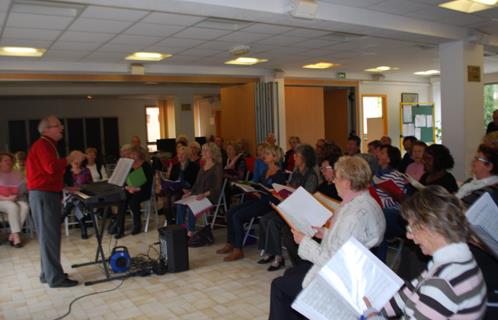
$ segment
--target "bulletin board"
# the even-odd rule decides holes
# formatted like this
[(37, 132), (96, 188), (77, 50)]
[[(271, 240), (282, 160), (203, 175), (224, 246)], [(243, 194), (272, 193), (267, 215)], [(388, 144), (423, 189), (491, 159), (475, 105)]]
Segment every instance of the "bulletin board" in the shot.
[(402, 139), (407, 136), (414, 136), (418, 139), (428, 144), (434, 143), (436, 137), (434, 113), (434, 103), (401, 103), (400, 106), (400, 145), (402, 145)]

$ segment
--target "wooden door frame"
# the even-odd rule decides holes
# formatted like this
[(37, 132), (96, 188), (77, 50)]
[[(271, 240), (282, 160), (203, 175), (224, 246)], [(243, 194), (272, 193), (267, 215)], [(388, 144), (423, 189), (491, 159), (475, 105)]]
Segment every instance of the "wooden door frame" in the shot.
[(362, 142), (364, 138), (363, 117), (363, 98), (366, 97), (380, 97), (382, 100), (383, 128), (384, 126), (383, 134), (387, 136), (388, 130), (388, 116), (387, 99), (387, 95), (383, 94), (361, 94), (360, 111), (361, 131), (360, 133)]

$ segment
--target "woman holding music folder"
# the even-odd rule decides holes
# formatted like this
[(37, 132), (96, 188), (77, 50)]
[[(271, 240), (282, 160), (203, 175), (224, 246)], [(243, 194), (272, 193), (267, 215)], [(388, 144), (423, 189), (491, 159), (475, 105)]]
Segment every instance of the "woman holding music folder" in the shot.
[[(288, 226), (278, 213), (273, 211), (261, 217), (260, 224), (260, 233), (258, 244), (259, 248), (265, 252), (264, 257), (257, 262), (260, 264), (266, 264), (272, 262), (267, 271), (275, 271), (283, 267), (285, 263), (282, 253), (282, 244), (286, 247), (290, 258), (294, 265), (300, 261), (297, 255), (297, 247), (292, 239), (292, 235)], [(311, 146), (306, 144), (297, 145), (294, 155), (294, 159), (295, 167), (288, 184), (291, 187), (295, 189), (301, 186), (308, 192), (313, 193), (317, 190), (318, 184), (318, 177), (314, 169), (316, 162), (316, 157), (315, 152)]]
[(339, 195), (343, 200), (333, 216), (329, 228), (317, 226), (315, 237), (322, 239), (320, 244), (311, 238), (296, 230), (292, 230), (295, 242), (299, 244), (298, 253), (301, 258), (310, 262), (301, 264), (286, 271), (284, 275), (273, 280), (271, 288), (270, 314), (268, 318), (272, 320), (281, 319), (300, 319), (300, 315), (290, 307), (292, 303), (303, 287), (308, 285), (318, 272), (344, 243), (352, 236), (369, 248), (377, 246), (383, 238), (385, 227), (385, 220), (381, 209), (376, 201), (371, 196), (368, 191), (371, 175), (371, 171), (367, 162), (363, 158), (352, 156), (343, 156), (334, 164), (335, 178), (335, 184)]
[(109, 232), (114, 235), (116, 239), (118, 239), (124, 236), (125, 220), (125, 214), (128, 207), (129, 207), (132, 213), (133, 221), (133, 228), (131, 234), (134, 235), (141, 232), (141, 216), (140, 203), (151, 198), (152, 185), (154, 173), (150, 163), (144, 159), (146, 159), (147, 153), (145, 149), (139, 146), (135, 146), (130, 149), (128, 153), (128, 157), (134, 160), (132, 165), (132, 169), (128, 175), (125, 188), (126, 192), (126, 201), (119, 205), (117, 216), (115, 221), (109, 228)]
[[(234, 261), (243, 258), (242, 244), (244, 235), (243, 223), (250, 221), (254, 217), (260, 216), (272, 210), (269, 202), (278, 202), (278, 200), (268, 193), (262, 193), (254, 192), (247, 196), (244, 202), (230, 209), (227, 213), (227, 242), (224, 247), (216, 251), (219, 254), (231, 253), (223, 259), (226, 261)], [(261, 178), (259, 182), (271, 190), (273, 183), (285, 184), (286, 178), (286, 174), (278, 165), (282, 158), (282, 152), (279, 147), (272, 145), (265, 145), (263, 159), (267, 166), (267, 170)]]
[(460, 201), (441, 186), (429, 186), (408, 199), (403, 203), (401, 211), (403, 216), (408, 222), (406, 229), (406, 236), (417, 244), (425, 255), (433, 257), (425, 271), (412, 281), (406, 283), (390, 301), (383, 308), (380, 313), (370, 308), (364, 313), (363, 318), (378, 319), (396, 317), (406, 319), (481, 319), (484, 315), (486, 308), (486, 288), (481, 271), (477, 264), (466, 242), (469, 236), (470, 228), (463, 212), (463, 207)]
[[(195, 195), (197, 200), (201, 200), (206, 197), (214, 204), (216, 203), (220, 194), (223, 182), (223, 172), (221, 151), (215, 143), (210, 142), (202, 145), (202, 165), (198, 173), (194, 184), (190, 190), (185, 189), (183, 197), (186, 197)], [(190, 238), (195, 230), (196, 218), (190, 209), (185, 205), (177, 205), (176, 224), (184, 224), (187, 215), (187, 234)]]

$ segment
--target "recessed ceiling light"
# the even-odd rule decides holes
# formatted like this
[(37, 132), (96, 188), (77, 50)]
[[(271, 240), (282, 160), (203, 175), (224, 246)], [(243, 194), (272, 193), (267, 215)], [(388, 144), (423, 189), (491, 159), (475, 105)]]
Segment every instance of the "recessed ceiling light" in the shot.
[(399, 68), (397, 67), (383, 66), (379, 66), (374, 68), (365, 69), (365, 71), (370, 72), (377, 72), (388, 71), (399, 70)]
[(438, 70), (429, 70), (425, 71), (422, 71), (414, 72), (415, 75), (435, 75), (440, 73), (440, 71)]
[(338, 64), (335, 64), (327, 62), (320, 62), (312, 64), (304, 65), (303, 68), (312, 69), (327, 69), (333, 67), (338, 66)]
[(225, 62), (225, 64), (238, 65), (254, 65), (259, 63), (266, 62), (269, 60), (267, 59), (262, 59), (250, 57), (238, 57), (238, 58), (231, 60)]
[(147, 52), (136, 52), (124, 58), (127, 60), (149, 61), (160, 61), (166, 58), (168, 58), (172, 56), (173, 55), (165, 53)]
[(440, 7), (448, 9), (462, 12), (467, 13), (472, 13), (484, 10), (490, 9), (497, 6), (498, 0), (454, 0), (456, 1), (451, 1), (437, 5)]
[(0, 56), (7, 56), (28, 57), (41, 57), (46, 51), (46, 49), (33, 48), (29, 47), (0, 47)]

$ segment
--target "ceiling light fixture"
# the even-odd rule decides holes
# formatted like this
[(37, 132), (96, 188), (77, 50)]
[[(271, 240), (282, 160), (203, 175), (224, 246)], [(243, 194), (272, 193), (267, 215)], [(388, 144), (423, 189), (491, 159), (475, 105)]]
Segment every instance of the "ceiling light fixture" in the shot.
[(29, 47), (0, 47), (0, 56), (6, 56), (27, 57), (41, 57), (46, 51), (46, 49), (33, 48)]
[(269, 60), (267, 59), (263, 59), (251, 57), (238, 57), (238, 58), (230, 60), (225, 62), (225, 64), (236, 65), (254, 65), (260, 63), (266, 62)]
[(46, 1), (36, 0), (18, 0), (14, 2), (11, 10), (16, 13), (20, 13), (40, 15), (62, 16), (67, 17), (75, 17), (83, 10), (84, 6), (80, 5), (63, 3), (54, 3)]
[(438, 70), (425, 70), (427, 71), (422, 71), (414, 72), (415, 75), (421, 75), (425, 76), (430, 75), (435, 75), (440, 73), (440, 71)]
[(399, 70), (399, 68), (397, 67), (383, 66), (379, 66), (374, 68), (365, 69), (365, 71), (370, 72), (379, 72), (388, 71)]
[(304, 65), (303, 68), (310, 69), (326, 69), (334, 67), (339, 66), (339, 64), (335, 64), (327, 62), (319, 62), (317, 63)]
[(147, 52), (136, 52), (124, 58), (127, 60), (146, 61), (160, 61), (166, 58), (168, 58), (172, 56), (173, 55), (165, 53)]
[(455, 0), (439, 4), (438, 6), (444, 8), (461, 12), (468, 13), (472, 13), (489, 9), (493, 8), (498, 6), (498, 0)]

